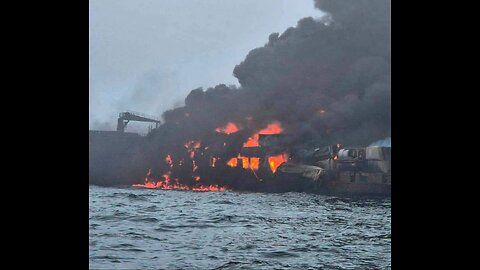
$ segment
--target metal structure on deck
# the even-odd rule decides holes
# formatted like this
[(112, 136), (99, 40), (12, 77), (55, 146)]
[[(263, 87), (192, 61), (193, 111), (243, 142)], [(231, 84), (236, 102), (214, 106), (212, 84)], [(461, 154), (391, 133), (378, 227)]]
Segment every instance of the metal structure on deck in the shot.
[(117, 126), (117, 131), (120, 132), (124, 132), (127, 125), (130, 121), (145, 122), (155, 123), (155, 128), (158, 128), (160, 122), (157, 118), (141, 113), (131, 111), (127, 111), (125, 112), (121, 112), (118, 119)]

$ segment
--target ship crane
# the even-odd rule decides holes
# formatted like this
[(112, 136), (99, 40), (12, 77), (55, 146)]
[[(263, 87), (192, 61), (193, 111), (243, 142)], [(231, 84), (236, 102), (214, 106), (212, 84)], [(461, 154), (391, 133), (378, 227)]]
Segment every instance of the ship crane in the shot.
[(147, 122), (155, 123), (157, 129), (161, 121), (158, 120), (154, 117), (150, 116), (140, 113), (129, 111), (125, 111), (127, 112), (121, 112), (118, 119), (117, 126), (117, 131), (120, 132), (124, 132), (125, 128), (130, 121)]

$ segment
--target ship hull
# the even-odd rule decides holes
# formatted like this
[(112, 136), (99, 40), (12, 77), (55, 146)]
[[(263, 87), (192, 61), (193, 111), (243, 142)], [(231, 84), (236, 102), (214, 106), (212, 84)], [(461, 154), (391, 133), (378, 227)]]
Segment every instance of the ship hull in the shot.
[(391, 196), (391, 175), (383, 172), (367, 172), (349, 171), (329, 173), (323, 175), (318, 179), (310, 177), (308, 174), (297, 172), (286, 172), (279, 169), (274, 178), (275, 184), (281, 191), (299, 191), (319, 194), (330, 195), (361, 196)]

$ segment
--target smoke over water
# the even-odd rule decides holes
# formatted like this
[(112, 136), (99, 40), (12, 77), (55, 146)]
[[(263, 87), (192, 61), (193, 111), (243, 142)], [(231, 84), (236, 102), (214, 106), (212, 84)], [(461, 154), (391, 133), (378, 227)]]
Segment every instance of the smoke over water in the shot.
[[(307, 147), (315, 147), (339, 143), (343, 145), (367, 145), (374, 141), (390, 136), (390, 0), (314, 0), (315, 6), (328, 14), (318, 21), (310, 17), (301, 19), (295, 27), (290, 27), (282, 33), (271, 34), (266, 45), (249, 52), (244, 61), (234, 68), (233, 73), (240, 83), (240, 87), (221, 85), (205, 89), (200, 88), (192, 90), (185, 99), (185, 106), (163, 112), (164, 123), (149, 135), (142, 162), (149, 165), (152, 177), (164, 177), (166, 171), (170, 172), (167, 178), (190, 186), (199, 180), (200, 168), (206, 165), (192, 157), (205, 156), (205, 162), (210, 162), (206, 156), (211, 156), (224, 161), (239, 154), (244, 143), (257, 132), (276, 122), (280, 123), (282, 132), (288, 135), (287, 144), (291, 151)], [(167, 154), (175, 166), (189, 166), (188, 174), (182, 171), (172, 172), (172, 164), (165, 161)], [(205, 185), (218, 184), (229, 184), (226, 179), (202, 178)], [(231, 122), (239, 130), (228, 135), (224, 132), (218, 132), (218, 128), (225, 127)], [(194, 142), (198, 147), (188, 146), (188, 142)]]

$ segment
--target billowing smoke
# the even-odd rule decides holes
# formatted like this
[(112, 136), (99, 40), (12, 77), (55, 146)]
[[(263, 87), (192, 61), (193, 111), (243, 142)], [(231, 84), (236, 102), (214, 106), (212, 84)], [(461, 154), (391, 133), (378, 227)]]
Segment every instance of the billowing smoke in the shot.
[(158, 166), (167, 153), (181, 153), (186, 142), (193, 140), (208, 141), (215, 135), (214, 129), (233, 121), (244, 129), (236, 134), (238, 143), (232, 153), (237, 153), (243, 142), (252, 134), (273, 121), (281, 122), (285, 134), (289, 135), (288, 143), (292, 149), (321, 146), (336, 143), (344, 145), (367, 145), (373, 141), (390, 136), (390, 0), (314, 0), (315, 6), (329, 14), (317, 21), (310, 17), (301, 19), (295, 27), (288, 28), (282, 33), (271, 33), (265, 46), (251, 50), (243, 61), (232, 72), (242, 86), (236, 87), (221, 84), (204, 90), (200, 88), (192, 90), (185, 100), (185, 106), (164, 112), (162, 126), (150, 134), (146, 157), (152, 166)]

